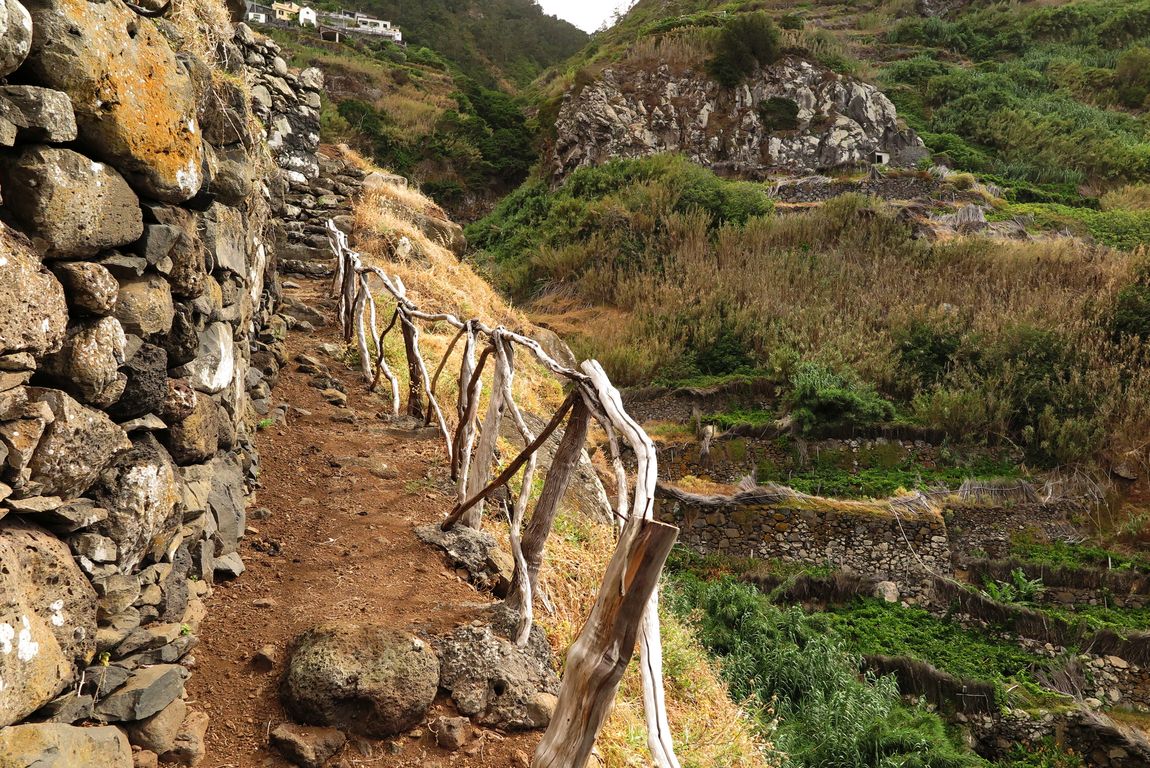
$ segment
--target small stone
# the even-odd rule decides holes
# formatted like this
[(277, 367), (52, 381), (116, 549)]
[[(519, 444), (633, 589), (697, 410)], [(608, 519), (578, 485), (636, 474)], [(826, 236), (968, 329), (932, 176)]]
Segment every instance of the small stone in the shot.
[(233, 552), (222, 556), (215, 558), (214, 563), (215, 574), (220, 577), (227, 579), (239, 577), (246, 569), (239, 552)]
[(158, 755), (148, 750), (141, 750), (133, 753), (133, 768), (158, 768)]
[(187, 672), (182, 666), (169, 664), (161, 664), (137, 671), (128, 682), (101, 702), (97, 708), (96, 715), (107, 722), (124, 722), (141, 720), (155, 714), (166, 707), (182, 693)]
[(209, 723), (209, 717), (205, 712), (189, 711), (176, 735), (175, 741), (172, 749), (160, 755), (162, 762), (186, 766), (196, 766), (202, 761), (206, 753), (205, 742), (206, 733)]
[(269, 672), (276, 668), (281, 659), (281, 655), (277, 647), (271, 644), (266, 644), (256, 651), (252, 658), (252, 665), (257, 671), (264, 672)]
[(464, 717), (451, 717), (441, 716), (436, 718), (429, 723), (429, 728), (438, 746), (449, 751), (455, 751), (461, 748), (469, 741), (471, 734), (471, 728), (470, 721)]
[(348, 398), (346, 394), (334, 388), (330, 388), (322, 391), (321, 394), (327, 402), (338, 407), (346, 407)]
[(260, 598), (253, 601), (253, 606), (260, 608), (274, 608), (278, 606), (278, 601), (273, 598)]
[(302, 768), (319, 768), (342, 748), (347, 738), (341, 731), (334, 728), (317, 727), (283, 723), (275, 728), (270, 735), (270, 744), (293, 763)]
[(177, 698), (162, 710), (151, 716), (126, 727), (130, 742), (134, 745), (153, 752), (158, 755), (171, 750), (175, 744), (176, 737), (187, 714), (187, 706), (182, 699)]

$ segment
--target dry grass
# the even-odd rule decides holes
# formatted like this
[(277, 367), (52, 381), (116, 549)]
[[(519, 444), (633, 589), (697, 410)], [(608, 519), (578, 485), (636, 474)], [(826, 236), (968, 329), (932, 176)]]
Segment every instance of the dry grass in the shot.
[(232, 40), (233, 30), (228, 10), (222, 0), (173, 0), (172, 10), (169, 19), (184, 39), (184, 49), (210, 64), (214, 64), (218, 56), (219, 44)]
[[(439, 210), (435, 204), (416, 190), (395, 188), (363, 196), (356, 203), (353, 212), (356, 236), (353, 245), (369, 263), (375, 263), (402, 280), (412, 301), (429, 312), (448, 312), (461, 319), (475, 318), (492, 327), (503, 326), (530, 336), (536, 329), (523, 315), (510, 308), (480, 276), (428, 236), (412, 220), (411, 211)], [(528, 412), (547, 417), (563, 398), (560, 382), (525, 353), (517, 358), (515, 389), (518, 403)], [(429, 366), (437, 366), (456, 330), (444, 322), (421, 328), (421, 344)], [(406, 368), (400, 334), (389, 334), (386, 351), (390, 364), (405, 387)], [(443, 375), (436, 391), (447, 415), (451, 417), (459, 390), (455, 376)], [(383, 295), (377, 297), (380, 302), (380, 324), (388, 322), (394, 304)], [(446, 372), (458, 371), (463, 351), (460, 343), (445, 367)], [(405, 258), (396, 255), (401, 237), (407, 237), (413, 247), (413, 256)], [(488, 367), (484, 391), (489, 394), (492, 368)], [(407, 200), (412, 206), (400, 205), (400, 200)]]
[(1100, 199), (1101, 208), (1106, 211), (1119, 210), (1142, 211), (1150, 211), (1150, 184), (1130, 184), (1103, 194)]
[(652, 69), (661, 65), (666, 65), (673, 69), (679, 71), (698, 68), (712, 56), (714, 41), (718, 34), (718, 28), (696, 27), (687, 27), (656, 36), (644, 37), (635, 42), (626, 52), (620, 62), (629, 65)]

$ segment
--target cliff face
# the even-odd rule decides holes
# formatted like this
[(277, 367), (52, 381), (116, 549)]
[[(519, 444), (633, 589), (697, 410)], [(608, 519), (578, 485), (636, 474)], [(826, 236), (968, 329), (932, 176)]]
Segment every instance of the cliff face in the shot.
[(910, 165), (926, 153), (922, 142), (912, 131), (900, 126), (894, 106), (878, 89), (795, 57), (787, 57), (774, 64), (757, 70), (740, 87), (725, 88), (699, 71), (676, 71), (664, 64), (653, 70), (623, 64), (603, 71), (599, 79), (566, 95), (557, 123), (557, 138), (552, 157), (553, 170), (559, 177), (581, 166), (600, 164), (614, 157), (638, 157), (665, 152), (680, 152), (701, 165), (754, 178), (775, 170), (802, 173), (875, 162), (877, 153), (884, 153), (894, 165)]
[[(283, 336), (292, 320), (280, 314), (275, 244), (289, 241), (303, 225), (277, 221), (302, 214), (283, 202), (289, 186), (310, 184), (317, 176), (319, 71), (289, 72), (273, 43), (227, 21), (226, 11), (207, 0), (190, 1), (170, 18), (152, 18), (119, 0), (8, 0), (0, 5), (0, 328), (0, 754), (18, 764), (132, 766), (128, 739), (143, 745), (139, 721), (166, 713), (167, 737), (146, 748), (189, 765), (201, 758), (206, 715), (186, 710), (180, 697), (206, 594), (214, 577), (243, 570), (236, 546), (245, 529), (245, 492), (259, 472), (252, 434), (270, 407), (269, 390), (284, 359)], [(81, 720), (124, 724), (123, 729), (70, 727)]]

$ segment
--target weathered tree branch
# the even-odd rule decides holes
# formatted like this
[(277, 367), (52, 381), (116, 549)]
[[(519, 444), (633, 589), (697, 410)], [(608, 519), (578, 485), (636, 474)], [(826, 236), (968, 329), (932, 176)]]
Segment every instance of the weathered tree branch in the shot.
[(611, 709), (619, 682), (634, 651), (642, 615), (656, 590), (659, 574), (677, 536), (678, 528), (636, 516), (627, 521), (606, 571), (596, 602), (578, 638), (568, 652), (557, 705), (549, 726), (535, 752), (531, 768), (584, 768), (591, 754), (595, 740)]

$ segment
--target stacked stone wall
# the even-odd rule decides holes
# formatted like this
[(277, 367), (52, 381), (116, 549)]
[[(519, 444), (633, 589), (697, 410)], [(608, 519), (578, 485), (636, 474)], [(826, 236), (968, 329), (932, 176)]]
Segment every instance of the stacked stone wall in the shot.
[(870, 504), (858, 504), (804, 499), (791, 503), (733, 503), (720, 507), (704, 507), (662, 498), (656, 516), (681, 528), (679, 542), (700, 553), (803, 563), (867, 575), (882, 581), (896, 582), (902, 594), (916, 600), (927, 595), (932, 574), (951, 574), (949, 540), (941, 515), (932, 511), (897, 511)]
[[(33, 765), (43, 755), (68, 755), (110, 768), (132, 767), (131, 743), (170, 762), (191, 765), (202, 759), (207, 718), (181, 699), (212, 580), (241, 573), (238, 543), (244, 532), (246, 495), (260, 469), (252, 438), (257, 420), (271, 408), (270, 389), (285, 355), (284, 336), (295, 319), (278, 313), (274, 220), (287, 213), (286, 191), (293, 182), (317, 176), (319, 72), (290, 73), (273, 44), (240, 25), (205, 54), (191, 51), (183, 30), (168, 19), (145, 17), (121, 1), (5, 0), (0, 18), (0, 404), (0, 756)], [(80, 722), (118, 724), (119, 728), (73, 728)]]

